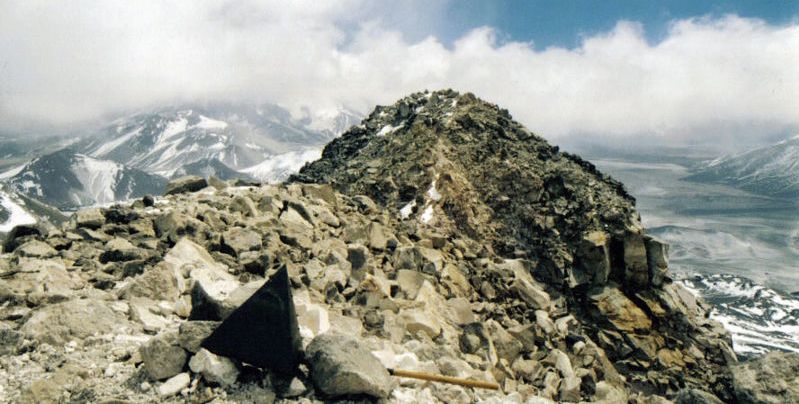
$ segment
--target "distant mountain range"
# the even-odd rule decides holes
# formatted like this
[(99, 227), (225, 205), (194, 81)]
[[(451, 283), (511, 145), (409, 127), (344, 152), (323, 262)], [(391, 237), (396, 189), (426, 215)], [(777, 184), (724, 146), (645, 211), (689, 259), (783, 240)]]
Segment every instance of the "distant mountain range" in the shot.
[(132, 168), (109, 160), (100, 160), (76, 152), (69, 147), (56, 152), (34, 159), (19, 172), (8, 180), (8, 184), (17, 192), (62, 210), (69, 210), (88, 205), (111, 203), (115, 201), (136, 198), (144, 195), (161, 193), (168, 181), (163, 177)]
[(772, 145), (737, 154), (722, 157), (702, 164), (686, 179), (691, 181), (724, 184), (759, 194), (782, 198), (799, 199), (799, 135), (793, 137)]
[(225, 104), (215, 106), (168, 108), (149, 113), (134, 115), (119, 119), (93, 136), (79, 143), (76, 147), (86, 154), (96, 158), (113, 160), (141, 170), (171, 178), (181, 167), (198, 161), (215, 159), (234, 170), (239, 170), (256, 165), (275, 155), (324, 145), (341, 131), (341, 127), (357, 123), (360, 119), (353, 113), (342, 109), (338, 117), (330, 122), (333, 128), (315, 129), (319, 124), (308, 119), (294, 120), (286, 110), (274, 105), (230, 105)]
[(5, 208), (0, 208), (0, 222), (12, 212), (19, 212), (9, 203), (23, 196), (64, 211), (162, 193), (168, 179), (186, 175), (214, 176), (224, 180), (239, 178), (267, 182), (280, 181), (297, 170), (308, 160), (318, 158), (321, 148), (333, 138), (351, 126), (361, 122), (358, 113), (342, 109), (296, 119), (285, 109), (271, 104), (232, 104), (216, 103), (163, 108), (122, 117), (71, 142), (65, 142), (63, 138), (54, 138), (53, 144), (37, 145), (35, 153), (17, 141), (0, 143), (0, 151), (4, 152), (4, 173), (0, 173), (0, 181), (7, 183), (7, 191), (18, 196), (14, 200), (9, 193), (0, 195)]

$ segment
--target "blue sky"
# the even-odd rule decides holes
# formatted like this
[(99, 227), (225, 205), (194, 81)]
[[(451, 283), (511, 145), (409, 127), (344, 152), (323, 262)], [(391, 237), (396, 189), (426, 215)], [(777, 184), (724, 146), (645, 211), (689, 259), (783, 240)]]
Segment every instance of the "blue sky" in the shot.
[(23, 133), (36, 126), (61, 127), (106, 122), (122, 112), (200, 100), (218, 100), (277, 103), (301, 118), (306, 112), (322, 120), (344, 107), (367, 114), (377, 105), (389, 104), (410, 93), (426, 89), (454, 88), (506, 107), (523, 125), (548, 138), (602, 138), (609, 142), (643, 141), (730, 146), (767, 143), (799, 132), (799, 1), (618, 1), (340, 0), (174, 0), (124, 0), (49, 2), (0, 0), (0, 132)]
[(537, 48), (556, 46), (572, 48), (579, 45), (583, 38), (611, 30), (619, 20), (627, 20), (641, 23), (648, 39), (653, 42), (661, 40), (673, 20), (702, 16), (719, 17), (729, 14), (762, 19), (773, 24), (784, 24), (796, 18), (799, 13), (799, 2), (781, 0), (719, 1), (690, 0), (668, 1), (617, 0), (613, 1), (585, 0), (561, 1), (555, 0), (535, 1), (513, 0), (485, 1), (475, 0), (463, 0), (450, 3), (447, 12), (451, 16), (450, 29), (440, 34), (447, 40), (452, 40), (471, 28), (484, 25), (497, 27), (511, 38), (518, 41), (532, 41)]
[[(667, 33), (669, 24), (675, 20), (698, 17), (720, 17), (727, 14), (733, 14), (743, 17), (762, 19), (771, 24), (782, 25), (796, 20), (799, 15), (799, 1), (777, 0), (724, 1), (712, 0), (679, 0), (671, 1), (617, 0), (610, 1), (588, 0), (493, 0), (457, 0), (446, 2), (443, 20), (431, 21), (405, 34), (411, 39), (418, 39), (427, 35), (434, 35), (449, 44), (470, 30), (482, 26), (495, 27), (507, 39), (525, 42), (533, 42), (536, 48), (545, 48), (549, 46), (572, 48), (579, 46), (583, 38), (611, 30), (620, 19), (642, 23), (648, 40), (656, 43)], [(391, 22), (391, 15), (386, 19)]]

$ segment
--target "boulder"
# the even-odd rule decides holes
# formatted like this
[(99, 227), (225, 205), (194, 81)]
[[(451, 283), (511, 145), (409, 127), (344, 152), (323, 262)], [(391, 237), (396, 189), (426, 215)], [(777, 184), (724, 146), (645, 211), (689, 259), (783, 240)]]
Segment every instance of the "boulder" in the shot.
[(191, 377), (189, 373), (184, 372), (176, 375), (167, 380), (162, 384), (158, 388), (158, 392), (159, 396), (166, 398), (167, 397), (175, 395), (181, 392), (183, 389), (188, 387), (191, 381)]
[(22, 257), (41, 258), (50, 258), (59, 255), (57, 251), (47, 243), (35, 239), (26, 242), (18, 247), (14, 250), (15, 254)]
[(322, 393), (333, 398), (337, 397), (363, 394), (379, 398), (388, 397), (392, 389), (392, 381), (387, 370), (373, 354), (364, 348), (362, 343), (351, 337), (336, 333), (329, 332), (318, 336), (311, 341), (306, 352), (311, 372), (311, 377), (317, 389)]
[(507, 331), (495, 320), (488, 320), (486, 323), (485, 328), (492, 341), (499, 358), (508, 360), (510, 364), (519, 356), (524, 346), (511, 334)]
[(424, 274), (415, 270), (403, 269), (396, 272), (396, 281), (399, 288), (404, 294), (406, 298), (411, 300), (416, 298), (419, 290), (426, 278)]
[(106, 219), (100, 208), (91, 208), (77, 211), (73, 217), (76, 228), (86, 228), (95, 230), (105, 225)]
[(381, 251), (385, 250), (387, 246), (388, 238), (386, 234), (389, 232), (384, 226), (377, 222), (370, 222), (367, 228), (367, 245), (373, 250)]
[(418, 332), (423, 332), (431, 338), (435, 338), (440, 334), (442, 329), (439, 321), (427, 311), (419, 309), (402, 309), (399, 314), (399, 319), (404, 326), (408, 333), (412, 335)]
[(311, 303), (309, 294), (304, 291), (294, 296), (294, 301), (300, 335), (309, 342), (317, 335), (326, 332), (331, 328), (330, 317), (330, 313), (322, 305)]
[(646, 288), (649, 284), (649, 267), (647, 261), (647, 252), (644, 241), (643, 235), (631, 232), (626, 234), (623, 240), (624, 279), (626, 283), (634, 287)]
[(756, 403), (794, 403), (799, 402), (799, 353), (770, 352), (760, 358), (732, 367), (733, 387), (735, 396), (739, 402)]
[(347, 250), (347, 259), (351, 265), (351, 275), (355, 280), (360, 281), (365, 277), (367, 261), (369, 257), (369, 252), (367, 248), (360, 244), (349, 244)]
[(118, 237), (108, 241), (105, 245), (104, 251), (100, 256), (100, 262), (103, 263), (125, 261), (130, 261), (138, 259), (142, 257), (142, 252), (127, 240)]
[(144, 330), (150, 333), (156, 333), (165, 328), (170, 322), (160, 314), (160, 309), (157, 302), (147, 298), (139, 297), (133, 297), (129, 299), (129, 309), (130, 319), (139, 323), (142, 325)]
[(157, 335), (141, 346), (139, 352), (143, 361), (144, 370), (152, 380), (161, 380), (170, 378), (182, 372), (186, 364), (187, 358), (186, 351), (178, 345), (177, 333), (171, 332)]
[(723, 404), (723, 401), (718, 398), (714, 395), (705, 391), (693, 388), (687, 388), (679, 391), (673, 399), (675, 404)]
[(62, 345), (73, 339), (82, 339), (97, 334), (109, 333), (125, 325), (126, 322), (122, 315), (112, 310), (107, 302), (88, 299), (77, 299), (46, 306), (36, 311), (20, 329), (23, 334), (38, 341), (57, 346)]
[(195, 353), (201, 349), (202, 342), (210, 336), (220, 323), (216, 321), (187, 321), (180, 324), (177, 339), (179, 345), (188, 352)]
[(549, 310), (550, 304), (550, 297), (544, 290), (525, 279), (517, 278), (510, 284), (510, 290), (517, 296), (529, 305), (530, 308), (536, 310)]
[(584, 235), (577, 247), (575, 258), (575, 265), (572, 273), (578, 285), (591, 282), (595, 285), (602, 285), (606, 283), (610, 274), (611, 268), (609, 249), (609, 239), (606, 232), (599, 231), (592, 231)]
[(237, 381), (239, 374), (239, 370), (235, 363), (228, 358), (216, 355), (205, 349), (201, 349), (189, 360), (189, 367), (194, 373), (201, 374), (207, 382), (219, 384), (224, 387), (233, 384)]
[(606, 286), (599, 288), (595, 288), (589, 291), (589, 300), (597, 310), (599, 314), (612, 324), (617, 330), (625, 332), (633, 332), (636, 330), (648, 330), (652, 327), (652, 322), (646, 314), (617, 288), (612, 286)]
[(205, 188), (208, 187), (208, 183), (206, 179), (198, 176), (184, 176), (168, 182), (166, 186), (164, 195), (172, 195), (176, 194), (196, 192)]
[(34, 237), (40, 236), (43, 234), (41, 229), (35, 225), (17, 225), (12, 228), (5, 237), (3, 244), (3, 252), (8, 253), (13, 252), (16, 248), (27, 240)]
[(16, 266), (17, 274), (8, 280), (7, 287), (9, 293), (17, 299), (24, 299), (30, 304), (56, 303), (73, 298), (76, 290), (80, 289), (85, 283), (76, 275), (67, 271), (63, 263), (59, 260), (49, 260), (21, 258)]
[(647, 260), (650, 276), (650, 282), (655, 286), (661, 286), (668, 272), (668, 259), (669, 245), (657, 239), (650, 236), (645, 236), (645, 244), (647, 255)]
[(171, 301), (172, 302), (177, 300), (181, 293), (179, 285), (183, 280), (178, 278), (176, 271), (168, 265), (162, 262), (139, 275), (133, 278), (126, 288), (121, 292), (121, 296), (127, 298), (135, 296), (149, 298), (155, 300)]
[(174, 210), (160, 215), (154, 219), (153, 226), (155, 230), (155, 234), (159, 237), (164, 237), (175, 244), (185, 236), (191, 236), (197, 234), (203, 229), (209, 227), (195, 218), (185, 215)]
[(581, 389), (581, 379), (574, 376), (562, 378), (560, 385), (558, 397), (560, 402), (580, 402), (581, 400), (580, 387)]
[(260, 234), (252, 230), (238, 227), (235, 227), (222, 234), (222, 244), (225, 252), (227, 252), (236, 257), (240, 257), (242, 253), (260, 250), (262, 246), (262, 242)]

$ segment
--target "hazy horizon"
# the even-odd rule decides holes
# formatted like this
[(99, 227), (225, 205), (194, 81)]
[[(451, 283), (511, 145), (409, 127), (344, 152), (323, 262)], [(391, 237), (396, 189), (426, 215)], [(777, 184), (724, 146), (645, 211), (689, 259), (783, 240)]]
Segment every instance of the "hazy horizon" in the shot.
[[(79, 131), (105, 123), (125, 112), (196, 101), (269, 102), (283, 106), (297, 116), (347, 108), (366, 115), (376, 104), (385, 105), (415, 91), (450, 87), (463, 92), (468, 91), (508, 109), (517, 120), (555, 143), (587, 138), (606, 146), (634, 139), (639, 144), (723, 146), (728, 149), (766, 144), (799, 132), (799, 69), (799, 27), (797, 8), (787, 3), (760, 7), (736, 3), (710, 2), (702, 8), (678, 1), (669, 11), (652, 5), (627, 4), (595, 10), (596, 18), (575, 4), (542, 6), (502, 2), (487, 6), (477, 2), (405, 2), (378, 8), (360, 0), (335, 3), (271, 2), (144, 2), (60, 3), (4, 1), (0, 27), (0, 136)], [(521, 6), (525, 13), (510, 12)]]

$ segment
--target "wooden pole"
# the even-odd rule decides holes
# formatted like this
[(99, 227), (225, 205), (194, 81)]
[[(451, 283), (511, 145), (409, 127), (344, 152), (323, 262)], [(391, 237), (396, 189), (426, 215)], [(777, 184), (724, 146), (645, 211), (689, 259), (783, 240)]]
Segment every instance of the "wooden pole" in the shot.
[(422, 372), (387, 368), (389, 373), (394, 376), (411, 378), (430, 381), (452, 384), (471, 387), (495, 390), (499, 390), (500, 388), (499, 384), (491, 382), (458, 378), (449, 376)]

